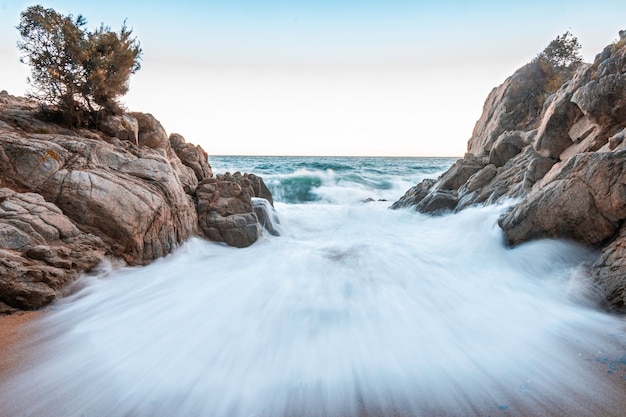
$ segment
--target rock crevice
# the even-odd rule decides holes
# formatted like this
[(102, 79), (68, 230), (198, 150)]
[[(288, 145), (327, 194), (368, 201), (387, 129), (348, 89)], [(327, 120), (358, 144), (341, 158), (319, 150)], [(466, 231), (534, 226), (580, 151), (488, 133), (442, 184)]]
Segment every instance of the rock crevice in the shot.
[[(605, 48), (596, 58), (593, 64), (582, 64), (557, 92), (547, 98), (541, 109), (537, 106), (519, 106), (528, 97), (542, 97), (546, 82), (530, 63), (523, 67), (490, 93), (468, 144), (468, 153), (437, 180), (427, 180), (411, 188), (392, 208), (412, 207), (421, 212), (436, 213), (461, 210), (471, 205), (493, 203), (509, 198), (520, 199), (517, 204), (501, 216), (499, 224), (509, 245), (516, 245), (533, 239), (548, 238), (571, 239), (600, 250), (597, 259), (588, 265), (588, 271), (605, 295), (609, 305), (621, 308), (626, 306), (626, 187), (626, 52), (626, 32), (622, 31), (620, 41)], [(432, 199), (440, 199), (445, 188), (445, 204), (431, 204)]]
[[(254, 197), (272, 198), (262, 179), (251, 174), (238, 174), (213, 177), (207, 154), (201, 147), (189, 143), (179, 134), (168, 135), (160, 123), (151, 114), (135, 113), (114, 116), (101, 122), (98, 130), (69, 131), (39, 118), (37, 105), (28, 99), (14, 97), (3, 91), (0, 95), (0, 255), (0, 311), (39, 308), (63, 295), (70, 283), (83, 273), (89, 271), (106, 258), (118, 258), (130, 265), (143, 265), (168, 254), (194, 234), (237, 247), (249, 246), (261, 236), (261, 227), (250, 200)], [(220, 191), (238, 186), (242, 191), (237, 195)]]

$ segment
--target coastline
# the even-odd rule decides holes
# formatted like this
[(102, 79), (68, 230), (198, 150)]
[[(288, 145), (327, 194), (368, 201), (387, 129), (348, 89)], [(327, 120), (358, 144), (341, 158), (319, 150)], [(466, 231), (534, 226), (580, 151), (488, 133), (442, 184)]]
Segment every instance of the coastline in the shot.
[[(446, 410), (429, 410), (438, 416), (477, 415), (502, 416), (522, 416), (551, 417), (557, 416), (580, 417), (587, 417), (591, 415), (602, 415), (606, 417), (621, 417), (626, 407), (626, 347), (623, 343), (626, 339), (626, 319), (622, 318), (624, 325), (620, 334), (607, 336), (607, 350), (584, 354), (579, 353), (585, 373), (580, 375), (581, 380), (586, 380), (589, 385), (589, 392), (578, 396), (575, 404), (568, 403), (557, 398), (549, 401), (541, 400), (533, 402), (533, 395), (523, 395), (532, 401), (526, 404), (524, 398), (511, 398), (508, 402), (500, 404), (493, 402), (469, 405), (465, 410), (461, 406)], [(21, 312), (10, 315), (0, 316), (0, 386), (4, 385), (9, 378), (19, 373), (29, 361), (27, 351), (19, 348), (28, 345), (28, 341), (36, 334), (38, 328), (34, 323), (45, 314), (55, 314), (45, 310)], [(597, 383), (603, 386), (602, 395), (598, 398), (598, 389)], [(0, 410), (0, 417), (10, 417), (5, 410)], [(425, 415), (431, 415), (428, 411)]]
[[(447, 317), (439, 324), (449, 332), (423, 332), (439, 342), (428, 352), (437, 361), (454, 363), (427, 369), (446, 377), (427, 379), (415, 358), (430, 339), (402, 337), (419, 329), (421, 315), (401, 315), (402, 303), (380, 323), (401, 323), (382, 344), (371, 335), (385, 334), (384, 325), (372, 330), (355, 325), (340, 344), (374, 347), (353, 364), (357, 374), (373, 362), (382, 373), (366, 374), (376, 387), (369, 391), (351, 381), (358, 397), (345, 416), (478, 415), (503, 416), (622, 416), (626, 407), (626, 320), (620, 316), (614, 328), (582, 326), (587, 332), (568, 333), (568, 318), (560, 308), (539, 310), (539, 294), (517, 289), (541, 271), (554, 272), (553, 263), (579, 252), (554, 249), (553, 258), (543, 257), (539, 246), (510, 259), (497, 240), (481, 248), (471, 257), (465, 235), (491, 242), (494, 235), (468, 233), (485, 221), (467, 209), (454, 229), (455, 247), (447, 239), (440, 251), (430, 252), (429, 236), (446, 236), (439, 222), (413, 231), (420, 239), (398, 240), (409, 232), (405, 223), (388, 237), (401, 246), (381, 251), (378, 237), (391, 230), (392, 219), (372, 220), (357, 209), (350, 216), (362, 220), (337, 232), (336, 226), (345, 224), (333, 209), (330, 235), (316, 234), (321, 250), (310, 259), (291, 259), (295, 249), (287, 245), (272, 250), (282, 264), (276, 271), (264, 250), (254, 254), (263, 261), (255, 267), (241, 269), (239, 256), (212, 263), (214, 275), (238, 275), (226, 292), (210, 287), (196, 305), (203, 306), (207, 296), (224, 302), (224, 308), (204, 311), (214, 329), (231, 324), (219, 315), (233, 310), (235, 319), (246, 324), (248, 311), (258, 306), (257, 298), (227, 298), (251, 292), (249, 278), (264, 268), (276, 279), (261, 289), (274, 294), (282, 275), (292, 276), (294, 268), (313, 265), (341, 280), (352, 266), (367, 277), (381, 275), (406, 276), (417, 270), (424, 275), (450, 277), (450, 249), (468, 255), (456, 264), (458, 277), (479, 262), (490, 265), (497, 259), (497, 269), (477, 272), (475, 276), (521, 276), (509, 284), (510, 292), (489, 292), (489, 282), (449, 281), (459, 287), (451, 300), (449, 287), (411, 287), (415, 294), (432, 294), (445, 301), (426, 311), (437, 329), (437, 317)], [(7, 106), (0, 144), (20, 164), (6, 163), (0, 198), (10, 219), (37, 226), (43, 222), (57, 229), (40, 242), (15, 230), (7, 250), (12, 262), (0, 274), (9, 284), (7, 306), (38, 310), (64, 295), (63, 287), (77, 279), (77, 271), (88, 270), (110, 253), (132, 266), (145, 266), (167, 254), (194, 235), (242, 249), (252, 245), (263, 233), (251, 198), (266, 198), (272, 205), (272, 194), (256, 174), (213, 175), (206, 152), (175, 134), (168, 135), (151, 114), (128, 113), (125, 117), (143, 127), (135, 131), (81, 132), (80, 141), (98, 151), (78, 152), (74, 147), (75, 138), (51, 126), (49, 133), (40, 133), (33, 110), (16, 98), (0, 93)], [(619, 185), (626, 181), (626, 131), (623, 118), (597, 117), (611, 113), (589, 97), (598, 97), (615, 87), (611, 71), (623, 63), (626, 49), (609, 46), (595, 63), (581, 65), (573, 78), (541, 105), (529, 108), (523, 98), (545, 92), (546, 79), (534, 62), (523, 67), (490, 94), (468, 145), (468, 153), (435, 180), (427, 175), (390, 208), (412, 208), (421, 213), (459, 212), (471, 206), (490, 205), (512, 197), (521, 201), (496, 218), (508, 248), (543, 238), (572, 240), (599, 250), (588, 272), (609, 304), (622, 307), (626, 298), (623, 286), (626, 226), (606, 219), (624, 220), (626, 213)], [(53, 354), (54, 339), (45, 337), (50, 312), (39, 310), (0, 318), (0, 404), (9, 405), (0, 415), (44, 415), (50, 413), (82, 415), (77, 397), (86, 367), (76, 358), (83, 348), (82, 339), (74, 339)], [(132, 409), (145, 410), (139, 402), (150, 395), (133, 394), (133, 388), (143, 386), (145, 372), (167, 360), (167, 348), (143, 363), (155, 335), (161, 335), (163, 324), (155, 321), (142, 340), (143, 319), (166, 316), (159, 301), (186, 308), (166, 317), (170, 330), (184, 324), (190, 331), (175, 334), (165, 342), (184, 346), (179, 358), (192, 351), (204, 360), (208, 346), (219, 346), (204, 366), (226, 380), (246, 381), (262, 351), (275, 345), (264, 338), (244, 352), (237, 349), (247, 339), (231, 338), (229, 344), (195, 335), (206, 323), (188, 320), (199, 312), (189, 304), (189, 292), (198, 290), (198, 281), (184, 281), (179, 301), (164, 290), (137, 315), (121, 316), (136, 322), (122, 329), (136, 337), (137, 347), (122, 367), (111, 370), (113, 392), (95, 395), (102, 405), (93, 415), (117, 415), (106, 407), (126, 396)], [(306, 338), (293, 343), (304, 332), (273, 312), (314, 312), (314, 324), (326, 323), (329, 311), (343, 313), (344, 304), (337, 307), (331, 293), (312, 296), (308, 308), (297, 309), (288, 303), (269, 313), (263, 305), (255, 312), (273, 317), (276, 325), (294, 330), (275, 344), (289, 354), (304, 352), (290, 347), (308, 345)], [(295, 181), (306, 196), (292, 200), (343, 202), (357, 200), (334, 175), (355, 164), (317, 164), (316, 180), (301, 176)], [(198, 361), (172, 362), (167, 370), (180, 371), (180, 379), (167, 372), (152, 374), (162, 398), (179, 391), (184, 398), (205, 375), (188, 376)], [(323, 400), (286, 391), (283, 399), (303, 415), (324, 409)], [(403, 386), (405, 403), (394, 398), (399, 389), (385, 377), (394, 361), (415, 372)], [(221, 392), (230, 395), (228, 404), (256, 412), (262, 402), (255, 398), (246, 404), (243, 385)], [(363, 309), (389, 301), (385, 297), (368, 298), (369, 293), (396, 294), (397, 281), (380, 290), (363, 285)], [(347, 363), (333, 350), (320, 349), (320, 364)], [(267, 383), (273, 369), (270, 355), (257, 375), (258, 388)], [(196, 389), (199, 408), (212, 403), (204, 395), (219, 391), (209, 384)], [(407, 170), (374, 164), (378, 174), (390, 172), (407, 184)], [(386, 188), (372, 177), (357, 176), (369, 194)], [(57, 366), (40, 379), (36, 362), (42, 357)], [(127, 296), (122, 305), (134, 308), (143, 305), (118, 287), (111, 297)], [(158, 408), (160, 415), (185, 414), (174, 401)], [(60, 395), (58, 377), (68, 368), (69, 395)], [(356, 245), (353, 239), (365, 228), (374, 232), (365, 246)], [(289, 389), (308, 380), (297, 373), (283, 384)], [(323, 367), (317, 376), (325, 390), (331, 370)], [(120, 207), (111, 195), (133, 207), (117, 218)], [(495, 310), (481, 310), (485, 295), (496, 303)], [(315, 221), (313, 227), (296, 228), (305, 236), (326, 222)], [(350, 398), (340, 397), (332, 410), (349, 407)], [(87, 322), (87, 330), (106, 339), (107, 333)], [(127, 340), (122, 331), (117, 343), (123, 358)], [(26, 129), (11, 118), (16, 111), (26, 119)], [(313, 284), (326, 289), (327, 278), (316, 275)], [(444, 394), (432, 402), (418, 390)], [(90, 181), (86, 189), (75, 175), (75, 169)], [(41, 185), (49, 178), (58, 178), (52, 190)], [(92, 381), (110, 370), (93, 368)], [(612, 107), (626, 110), (625, 95)], [(73, 201), (87, 201), (85, 210), (76, 210)], [(236, 352), (223, 362), (220, 349)], [(24, 247), (20, 239), (30, 239), (28, 251), (13, 250)], [(180, 265), (172, 264), (170, 274), (181, 275)], [(543, 321), (553, 319), (557, 337)], [(364, 258), (374, 253), (381, 255), (378, 263)], [(44, 197), (63, 194), (53, 205)], [(243, 324), (241, 335), (258, 331)], [(389, 274), (390, 260), (401, 265)], [(504, 338), (510, 326), (516, 339)], [(42, 406), (29, 409), (33, 397)], [(96, 169), (91, 165), (94, 153), (99, 159)], [(99, 219), (119, 219), (113, 226)], [(604, 91), (593, 90), (598, 78)], [(420, 165), (420, 175), (433, 173)], [(334, 243), (336, 235), (351, 237)], [(154, 189), (153, 181), (168, 187)], [(533, 262), (529, 271), (519, 265)], [(140, 372), (126, 373), (126, 368), (137, 368)], [(22, 297), (25, 281), (29, 296)], [(156, 202), (146, 210), (144, 201)], [(360, 202), (376, 201), (367, 195)], [(104, 317), (112, 311), (104, 306)]]
[(22, 311), (7, 315), (0, 316), (0, 385), (13, 374), (17, 373), (28, 358), (19, 348), (36, 330), (35, 327), (29, 325), (38, 318), (46, 314), (47, 310), (39, 310), (37, 311)]

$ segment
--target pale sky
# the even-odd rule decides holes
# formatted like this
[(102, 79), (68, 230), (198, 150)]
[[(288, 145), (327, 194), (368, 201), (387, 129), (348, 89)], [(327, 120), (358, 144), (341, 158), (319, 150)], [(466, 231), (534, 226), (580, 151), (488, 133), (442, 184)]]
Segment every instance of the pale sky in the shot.
[(489, 91), (530, 60), (558, 35), (568, 30), (580, 39), (585, 60), (590, 61), (626, 27), (626, 1), (530, 0), (522, 2), (490, 1), (314, 0), (304, 1), (285, 0), (145, 1), (90, 1), (68, 0), (32, 2), (0, 0), (0, 89), (15, 95), (24, 95), (29, 68), (20, 62), (17, 48), (19, 13), (31, 5), (41, 4), (63, 14), (85, 15), (92, 30), (102, 22), (118, 31), (125, 19), (140, 40), (143, 51), (142, 69), (130, 79), (130, 92), (121, 100), (129, 110), (151, 113), (160, 120), (168, 133), (182, 133), (189, 142), (200, 144), (211, 155), (295, 155), (462, 156)]

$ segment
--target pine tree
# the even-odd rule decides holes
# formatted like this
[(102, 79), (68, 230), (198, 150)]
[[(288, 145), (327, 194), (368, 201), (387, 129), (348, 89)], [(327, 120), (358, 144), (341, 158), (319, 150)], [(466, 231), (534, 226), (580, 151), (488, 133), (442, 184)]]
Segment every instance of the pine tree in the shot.
[(80, 14), (74, 19), (72, 15), (64, 16), (51, 9), (46, 9), (38, 5), (29, 7), (21, 15), (20, 23), (17, 27), (22, 38), (18, 43), (18, 47), (22, 53), (21, 61), (31, 66), (31, 76), (28, 81), (31, 88), (28, 95), (37, 99), (46, 107), (53, 107), (61, 113), (66, 123), (71, 126), (86, 125), (93, 121), (98, 113), (115, 114), (121, 112), (117, 99), (127, 92), (129, 77), (140, 69), (141, 50), (138, 40), (132, 36), (132, 31), (124, 24), (119, 32), (114, 32), (107, 26), (102, 25), (92, 33), (86, 29), (86, 19)]

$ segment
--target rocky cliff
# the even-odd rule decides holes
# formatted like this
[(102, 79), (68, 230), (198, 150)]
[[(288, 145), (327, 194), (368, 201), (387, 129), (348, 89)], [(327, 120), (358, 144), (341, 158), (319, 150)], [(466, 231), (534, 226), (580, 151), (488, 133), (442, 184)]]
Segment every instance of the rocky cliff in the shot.
[(592, 64), (582, 64), (557, 92), (545, 98), (546, 77), (537, 63), (531, 63), (521, 68), (489, 94), (468, 144), (468, 153), (436, 180), (427, 180), (410, 189), (392, 208), (413, 207), (419, 211), (429, 213), (460, 210), (471, 205), (495, 203), (504, 199), (512, 199), (517, 203), (498, 220), (508, 245), (516, 245), (532, 239), (547, 238), (571, 239), (598, 249), (599, 255), (595, 261), (587, 265), (590, 276), (596, 281), (606, 300), (613, 308), (623, 309), (626, 304), (626, 140), (626, 32), (621, 31), (619, 40), (599, 53)]
[(135, 113), (109, 117), (95, 130), (68, 130), (41, 117), (37, 104), (27, 99), (14, 97), (3, 91), (0, 95), (0, 312), (15, 308), (36, 309), (58, 298), (80, 274), (93, 268), (106, 258), (118, 258), (130, 265), (144, 265), (167, 254), (191, 236), (197, 235), (239, 247), (249, 246), (260, 237), (261, 227), (250, 201), (254, 197), (272, 198), (261, 178), (248, 174), (213, 176), (206, 152), (200, 147), (188, 143), (178, 134), (167, 135), (161, 124), (151, 114)]

